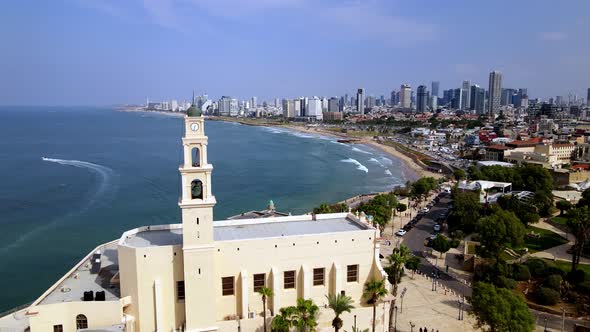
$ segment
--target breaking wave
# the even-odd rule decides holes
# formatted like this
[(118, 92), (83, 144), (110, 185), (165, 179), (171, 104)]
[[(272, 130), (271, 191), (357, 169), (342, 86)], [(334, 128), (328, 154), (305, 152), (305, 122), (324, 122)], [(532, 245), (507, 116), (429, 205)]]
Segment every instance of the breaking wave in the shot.
[(352, 150), (358, 152), (366, 154), (372, 155), (372, 153), (358, 148), (357, 147), (353, 147)]
[(364, 173), (368, 173), (368, 168), (362, 164), (358, 161), (354, 159), (350, 158), (343, 160), (340, 162), (351, 163), (357, 166), (357, 169), (366, 172)]

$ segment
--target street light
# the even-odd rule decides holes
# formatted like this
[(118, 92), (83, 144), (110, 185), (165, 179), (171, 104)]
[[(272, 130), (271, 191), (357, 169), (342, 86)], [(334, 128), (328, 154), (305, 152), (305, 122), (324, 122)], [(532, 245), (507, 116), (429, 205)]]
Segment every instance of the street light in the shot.
[(544, 319), (544, 332), (548, 332), (547, 327), (547, 322), (548, 320), (546, 316)]
[(400, 309), (400, 313), (403, 313), (403, 302), (404, 296), (407, 290), (407, 289), (405, 286), (400, 295), (401, 301)]
[(394, 328), (394, 332), (397, 332), (397, 314), (398, 308), (397, 306), (393, 307), (395, 308), (395, 315)]

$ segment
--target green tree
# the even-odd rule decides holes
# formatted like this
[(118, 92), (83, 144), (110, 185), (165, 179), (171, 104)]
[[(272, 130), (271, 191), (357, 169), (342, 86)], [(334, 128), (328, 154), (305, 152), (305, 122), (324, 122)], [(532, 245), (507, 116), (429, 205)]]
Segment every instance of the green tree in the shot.
[(451, 247), (451, 244), (445, 236), (441, 234), (438, 234), (435, 238), (432, 243), (432, 248), (440, 253), (441, 257), (443, 255), (442, 254), (447, 252)]
[(258, 290), (258, 292), (261, 296), (262, 301), (263, 305), (263, 320), (264, 332), (267, 332), (267, 324), (266, 309), (267, 299), (273, 296), (273, 293), (271, 289), (267, 287), (263, 287)]
[(467, 176), (466, 172), (462, 169), (456, 169), (453, 174), (453, 175), (457, 181), (459, 181), (465, 179)]
[(397, 206), (397, 211), (399, 212), (403, 212), (407, 210), (407, 205), (402, 203), (399, 203)]
[(402, 244), (399, 248), (394, 248), (392, 254), (387, 257), (389, 264), (385, 269), (388, 275), (388, 280), (391, 286), (390, 292), (393, 297), (393, 299), (390, 305), (389, 316), (389, 331), (392, 331), (394, 327), (393, 325), (394, 321), (394, 310), (398, 288), (403, 273), (403, 269), (406, 263), (411, 256), (411, 252), (407, 246)]
[(271, 324), (271, 330), (275, 332), (288, 332), (292, 327), (296, 328), (299, 332), (312, 332), (316, 331), (317, 323), (317, 317), (319, 313), (319, 307), (310, 299), (307, 300), (299, 298), (296, 306), (291, 306), (279, 309), (279, 315), (276, 315)]
[(480, 237), (481, 244), (478, 248), (482, 256), (498, 258), (500, 254), (505, 248), (508, 243), (515, 247), (522, 243), (525, 232), (525, 228), (513, 212), (497, 209), (493, 215), (481, 218), (477, 223), (476, 230)]
[(590, 210), (588, 206), (585, 206), (579, 207), (569, 210), (566, 214), (567, 220), (567, 226), (572, 234), (575, 236), (575, 241), (572, 247), (572, 264), (571, 269), (572, 273), (577, 270), (577, 266), (584, 251), (584, 248), (590, 238)]
[(471, 300), (473, 313), (477, 320), (478, 326), (488, 331), (495, 332), (529, 332), (534, 330), (534, 319), (528, 307), (523, 299), (510, 290), (502, 288), (497, 288), (490, 284), (479, 282), (474, 285)]
[(418, 200), (419, 201), (427, 197), (429, 193), (437, 187), (438, 182), (435, 178), (431, 177), (422, 177), (416, 181), (411, 184), (410, 189), (410, 196)]
[(589, 206), (590, 208), (590, 188), (587, 189), (582, 192), (582, 198), (578, 201), (577, 206), (578, 207)]
[(337, 332), (342, 328), (343, 322), (341, 318), (339, 317), (342, 313), (346, 312), (350, 312), (354, 307), (352, 304), (353, 300), (349, 297), (341, 294), (335, 295), (331, 294), (326, 296), (328, 300), (328, 304), (330, 308), (334, 311), (335, 317), (332, 322), (332, 326), (333, 326), (336, 332)]
[(330, 213), (332, 212), (329, 205), (327, 203), (323, 203), (318, 207), (314, 208), (313, 211), (316, 214), (321, 214)]
[(516, 196), (512, 195), (507, 195), (498, 198), (498, 203), (502, 209), (514, 212), (521, 222), (525, 225), (538, 222), (540, 217), (535, 211), (538, 207), (525, 203), (521, 202)]
[(292, 307), (279, 308), (279, 314), (274, 317), (271, 324), (271, 331), (276, 332), (289, 332), (290, 328), (293, 326), (293, 322), (292, 317), (296, 307), (290, 306)]
[(555, 205), (556, 207), (556, 208), (560, 210), (560, 215), (563, 216), (564, 212), (565, 211), (570, 210), (573, 206), (569, 201), (563, 200), (559, 200), (561, 201), (557, 201)]
[(373, 311), (372, 332), (375, 332), (376, 324), (376, 311), (377, 305), (379, 300), (387, 295), (387, 291), (385, 287), (385, 282), (382, 280), (371, 280), (365, 283), (363, 297), (367, 298), (367, 303), (372, 305)]
[(482, 205), (480, 202), (479, 193), (473, 192), (460, 192), (454, 189), (452, 195), (453, 201), (453, 205), (449, 219), (449, 225), (454, 229), (460, 229), (467, 233), (473, 232), (476, 223), (481, 216), (482, 209)]

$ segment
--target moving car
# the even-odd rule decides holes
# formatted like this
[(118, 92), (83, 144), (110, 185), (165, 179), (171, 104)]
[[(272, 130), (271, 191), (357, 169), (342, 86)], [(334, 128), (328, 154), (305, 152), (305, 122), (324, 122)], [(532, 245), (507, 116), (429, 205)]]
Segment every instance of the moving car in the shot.
[(397, 236), (404, 236), (407, 232), (407, 231), (403, 229), (401, 229), (399, 230), (395, 233)]
[(442, 227), (438, 224), (435, 224), (434, 227), (434, 231), (436, 232), (440, 232), (441, 228)]
[(422, 209), (421, 208), (420, 213), (425, 213), (429, 212), (429, 208), (426, 207)]

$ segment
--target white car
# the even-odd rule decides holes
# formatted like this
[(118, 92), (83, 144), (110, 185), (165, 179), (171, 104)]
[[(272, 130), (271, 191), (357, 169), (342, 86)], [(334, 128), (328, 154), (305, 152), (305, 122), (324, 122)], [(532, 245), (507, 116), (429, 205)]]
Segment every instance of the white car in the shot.
[(429, 212), (429, 208), (426, 207), (422, 209), (419, 211), (422, 213), (428, 213)]
[(397, 236), (404, 236), (407, 232), (407, 231), (403, 229), (401, 229), (399, 230), (395, 233)]
[(437, 236), (437, 234), (431, 234), (430, 237), (431, 240), (434, 240)]
[(434, 226), (434, 230), (435, 232), (439, 232), (441, 230), (441, 226), (439, 224), (435, 224)]

